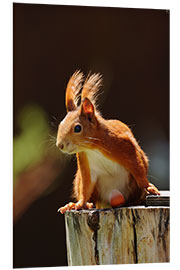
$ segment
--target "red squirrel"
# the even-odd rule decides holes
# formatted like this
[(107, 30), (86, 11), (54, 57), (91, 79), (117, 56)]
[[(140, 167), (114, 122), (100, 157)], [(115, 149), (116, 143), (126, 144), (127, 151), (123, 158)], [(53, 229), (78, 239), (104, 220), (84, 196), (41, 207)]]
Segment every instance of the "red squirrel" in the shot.
[[(68, 210), (90, 209), (95, 205), (97, 209), (103, 208), (124, 206), (141, 204), (147, 194), (152, 194), (161, 195), (156, 187), (148, 181), (147, 177), (148, 165), (148, 158), (140, 147), (130, 129), (126, 124), (118, 120), (105, 120), (97, 109), (96, 102), (97, 94), (102, 82), (102, 77), (99, 73), (88, 75), (85, 80), (82, 72), (76, 71), (71, 77), (67, 85), (65, 99), (67, 114), (63, 120), (59, 124), (56, 144), (62, 152), (69, 154), (76, 154), (77, 160), (77, 172), (74, 181), (73, 195), (77, 202), (70, 202), (63, 207), (59, 208), (60, 213), (64, 213)], [(81, 96), (81, 102), (78, 106), (78, 101)]]

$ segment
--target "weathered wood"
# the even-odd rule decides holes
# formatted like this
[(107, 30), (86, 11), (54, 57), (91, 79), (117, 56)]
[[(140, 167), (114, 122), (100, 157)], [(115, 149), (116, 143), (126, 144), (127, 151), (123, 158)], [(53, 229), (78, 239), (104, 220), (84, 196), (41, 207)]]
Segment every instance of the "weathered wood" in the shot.
[(170, 206), (170, 191), (160, 191), (161, 195), (159, 196), (154, 195), (150, 195), (146, 196), (146, 198), (145, 202), (147, 206)]
[(95, 242), (93, 238), (94, 233), (93, 232), (90, 228), (87, 221), (88, 221), (88, 217), (89, 213), (88, 212), (83, 210), (84, 211), (72, 211), (66, 212), (65, 216), (66, 226), (66, 237), (68, 261), (68, 265), (95, 265), (96, 261), (94, 252), (95, 248)]
[(147, 263), (158, 262), (169, 262), (169, 207), (153, 207), (140, 206), (136, 207), (125, 207), (113, 209), (106, 209), (98, 210), (94, 209), (90, 210), (72, 211), (65, 212), (66, 233), (68, 264), (78, 266), (82, 265), (109, 264)]
[(138, 209), (133, 209), (133, 213), (135, 222), (136, 244), (137, 248), (137, 259), (138, 263), (142, 263), (165, 262), (169, 262), (169, 232), (170, 234), (169, 227), (169, 208), (165, 207), (149, 207), (140, 210)]

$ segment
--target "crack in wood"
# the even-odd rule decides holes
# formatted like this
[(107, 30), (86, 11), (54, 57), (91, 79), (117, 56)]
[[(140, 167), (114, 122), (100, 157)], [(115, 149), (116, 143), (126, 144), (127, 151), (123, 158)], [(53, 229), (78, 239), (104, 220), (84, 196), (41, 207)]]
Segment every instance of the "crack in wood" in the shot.
[(158, 227), (159, 227), (159, 239), (161, 239), (163, 244), (163, 248), (166, 254), (167, 246), (167, 244), (165, 238), (167, 237), (165, 237), (167, 233), (168, 229), (169, 221), (169, 215), (165, 215), (163, 212), (163, 209), (160, 209), (160, 215)]
[(94, 251), (96, 264), (99, 265), (99, 253), (97, 245), (97, 236), (98, 238), (97, 230), (95, 230), (92, 238), (93, 239), (95, 244)]
[[(169, 262), (169, 231), (170, 227), (169, 216), (169, 207), (150, 207), (139, 206), (135, 207), (100, 210), (94, 209), (90, 211), (87, 210), (67, 212), (65, 216), (66, 222), (68, 261), (68, 265), (95, 265), (110, 264), (139, 263)], [(79, 248), (79, 253), (77, 252)]]
[(97, 231), (98, 231), (100, 227), (99, 224), (99, 212), (98, 210), (94, 210), (89, 213), (87, 221), (88, 225), (93, 232), (94, 232), (92, 238), (94, 242), (95, 246), (94, 244), (94, 253), (96, 264), (99, 265), (99, 253), (97, 245), (98, 240), (97, 242), (98, 235)]
[(136, 229), (135, 225), (137, 222), (133, 209), (131, 209), (133, 221), (133, 225), (134, 239), (134, 247), (135, 261), (136, 265), (138, 262), (138, 257), (137, 242), (137, 236)]

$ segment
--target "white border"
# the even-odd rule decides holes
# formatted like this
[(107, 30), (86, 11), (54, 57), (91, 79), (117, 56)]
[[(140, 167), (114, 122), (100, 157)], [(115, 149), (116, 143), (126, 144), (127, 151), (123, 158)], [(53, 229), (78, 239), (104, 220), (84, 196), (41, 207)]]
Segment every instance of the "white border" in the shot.
[(144, 8), (163, 9), (168, 9), (170, 5), (170, 1), (164, 0), (153, 0), (149, 1), (135, 0), (110, 0), (112, 1), (106, 0), (69, 0), (65, 1), (55, 0), (50, 1), (48, 0), (44, 0), (36, 1), (38, 0), (24, 1), (18, 0), (13, 2), (20, 3), (27, 3), (42, 4), (61, 5), (61, 4), (66, 5), (71, 5), (94, 6), (99, 6), (110, 7), (108, 6), (115, 7), (120, 7), (139, 8)]
[[(68, 267), (68, 269), (109, 269), (109, 268), (116, 269), (122, 268), (141, 269), (145, 267), (149, 269), (153, 268), (158, 269), (168, 269), (171, 267), (178, 269), (180, 264), (179, 247), (179, 214), (180, 212), (178, 204), (179, 193), (180, 187), (179, 185), (180, 179), (178, 170), (179, 166), (179, 146), (180, 134), (179, 129), (180, 121), (179, 102), (180, 82), (179, 84), (180, 70), (179, 65), (180, 61), (179, 52), (180, 48), (179, 35), (179, 21), (180, 13), (179, 2), (174, 0), (164, 1), (157, 0), (143, 1), (137, 0), (131, 1), (127, 0), (121, 1), (110, 0), (96, 1), (77, 0), (71, 1), (47, 1), (43, 0), (35, 1), (16, 1), (16, 3), (58, 4), (71, 5), (98, 6), (124, 7), (137, 8), (170, 9), (171, 27), (171, 85), (171, 97), (170, 101), (171, 109), (171, 180), (171, 264), (122, 265), (93, 267)], [(0, 224), (0, 263), (1, 269), (12, 269), (12, 183), (11, 185), (12, 177), (12, 5), (13, 1), (9, 0), (0, 0), (0, 27), (1, 31), (0, 52), (0, 85), (0, 99), (1, 103), (0, 108), (0, 114), (1, 118), (0, 123), (0, 145), (1, 157), (0, 164), (1, 168), (0, 205), (1, 209), (0, 214), (1, 219)], [(66, 267), (53, 267), (49, 269), (67, 269)], [(34, 269), (45, 269), (43, 268), (31, 268)]]
[(1, 168), (0, 191), (0, 219), (0, 257), (1, 255), (0, 263), (2, 269), (11, 269), (12, 263), (12, 257), (11, 259), (12, 251), (12, 187), (11, 183), (12, 177), (12, 134), (12, 79), (12, 26), (12, 15), (11, 2), (7, 1), (6, 3), (2, 2), (0, 4), (0, 30), (0, 71), (1, 76), (0, 81), (0, 111), (0, 121), (1, 125), (0, 132), (0, 164)]

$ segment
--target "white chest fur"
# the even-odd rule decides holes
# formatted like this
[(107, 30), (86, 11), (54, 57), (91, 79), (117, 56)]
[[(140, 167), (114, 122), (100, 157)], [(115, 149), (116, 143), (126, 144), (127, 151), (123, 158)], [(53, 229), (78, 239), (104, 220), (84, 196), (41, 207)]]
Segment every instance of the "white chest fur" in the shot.
[(109, 199), (110, 192), (115, 189), (121, 191), (123, 194), (124, 188), (125, 190), (127, 186), (129, 181), (129, 173), (124, 167), (117, 163), (105, 157), (100, 151), (96, 150), (87, 150), (86, 152), (89, 164), (90, 169), (91, 181), (96, 182), (96, 184), (98, 191), (99, 195), (103, 201), (108, 201)]

